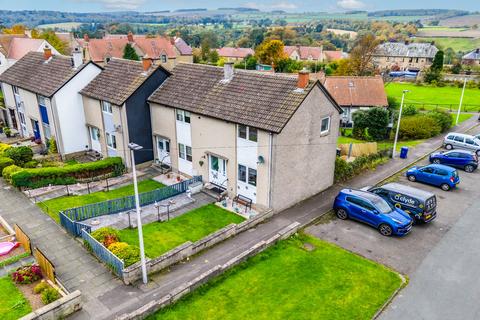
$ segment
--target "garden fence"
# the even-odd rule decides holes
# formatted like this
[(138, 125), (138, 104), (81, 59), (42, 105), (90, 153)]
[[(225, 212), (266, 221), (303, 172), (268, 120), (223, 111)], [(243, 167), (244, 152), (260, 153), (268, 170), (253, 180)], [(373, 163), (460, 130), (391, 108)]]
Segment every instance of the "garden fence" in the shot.
[(56, 282), (55, 277), (55, 270), (54, 266), (50, 261), (38, 248), (34, 248), (34, 249), (33, 253), (36, 260), (41, 269), (44, 276), (54, 283)]
[(88, 245), (88, 246), (92, 251), (95, 256), (110, 267), (117, 276), (122, 277), (123, 273), (124, 266), (124, 262), (116, 256), (90, 235), (90, 232), (82, 228), (81, 233), (82, 238)]
[[(125, 197), (106, 201), (75, 208), (69, 209), (59, 213), (61, 225), (71, 234), (75, 236), (81, 236), (81, 229), (90, 227), (79, 222), (81, 221), (105, 215), (110, 215), (131, 210), (135, 208), (135, 195)], [(151, 191), (139, 194), (140, 206), (144, 206), (159, 202), (180, 194), (186, 192), (189, 186), (194, 183), (201, 182), (203, 177), (199, 176), (196, 176), (191, 179), (180, 182), (176, 184)]]
[(31, 253), (31, 244), (30, 239), (22, 229), (16, 224), (14, 226), (16, 238), (17, 241), (21, 243), (26, 252)]

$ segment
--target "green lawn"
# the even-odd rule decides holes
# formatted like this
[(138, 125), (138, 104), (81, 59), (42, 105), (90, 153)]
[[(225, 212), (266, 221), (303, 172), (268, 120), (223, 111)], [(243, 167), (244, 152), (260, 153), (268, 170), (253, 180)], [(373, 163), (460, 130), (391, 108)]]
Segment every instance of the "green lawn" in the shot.
[(31, 306), (27, 300), (14, 284), (9, 276), (5, 276), (7, 277), (0, 278), (0, 319), (5, 320), (15, 320), (20, 318), (31, 312)]
[(480, 39), (466, 38), (441, 37), (440, 37), (419, 37), (417, 41), (424, 41), (429, 42), (434, 41), (437, 46), (443, 49), (451, 48), (456, 51), (469, 52), (475, 48), (480, 47)]
[[(328, 243), (306, 235), (301, 234), (279, 243), (199, 288), (173, 305), (158, 312), (149, 319), (207, 319), (211, 320), (220, 319), (224, 320), (243, 319), (340, 319), (370, 319), (402, 283), (400, 277), (392, 270)], [(315, 247), (310, 252), (304, 248), (304, 242)]]
[[(452, 109), (453, 111), (457, 110), (460, 100), (462, 88), (454, 87), (441, 87), (421, 86), (417, 86), (413, 84), (399, 83), (389, 83), (385, 88), (388, 96), (396, 98), (397, 102), (400, 103), (403, 90), (411, 90), (405, 97), (405, 103), (416, 103), (425, 104), (425, 109), (435, 109), (435, 104), (445, 104), (452, 105)], [(463, 105), (480, 105), (480, 89), (476, 88), (477, 89), (466, 89), (463, 102)], [(479, 107), (475, 108), (471, 107), (472, 111), (477, 112)], [(441, 106), (449, 110), (450, 106)], [(420, 109), (421, 105), (415, 105)]]
[[(133, 184), (131, 184), (126, 186), (115, 189), (108, 192), (97, 192), (85, 195), (77, 196), (65, 196), (49, 200), (38, 204), (40, 208), (58, 223), (59, 221), (58, 213), (66, 209), (82, 206), (89, 204), (101, 202), (126, 196), (133, 195), (134, 191)], [(153, 180), (145, 180), (138, 183), (139, 191), (141, 193), (150, 191), (164, 187), (164, 185)]]
[[(398, 141), (397, 144), (396, 151), (400, 151), (401, 147), (405, 146), (411, 148), (423, 142), (425, 140), (410, 140), (406, 141)], [(351, 137), (347, 137), (341, 136), (338, 139), (338, 144), (360, 143), (365, 143), (369, 141), (367, 141), (359, 140)], [(391, 149), (393, 148), (393, 141), (379, 141), (381, 142), (377, 142), (377, 144), (378, 150)]]
[[(188, 241), (194, 242), (226, 226), (231, 223), (239, 223), (245, 220), (238, 215), (229, 211), (223, 209), (213, 204), (209, 204), (182, 215), (167, 222), (155, 222), (143, 226), (143, 232), (145, 247), (145, 252), (148, 257), (154, 258)], [(124, 229), (120, 231), (120, 241), (131, 244), (138, 245), (138, 233), (137, 229)]]

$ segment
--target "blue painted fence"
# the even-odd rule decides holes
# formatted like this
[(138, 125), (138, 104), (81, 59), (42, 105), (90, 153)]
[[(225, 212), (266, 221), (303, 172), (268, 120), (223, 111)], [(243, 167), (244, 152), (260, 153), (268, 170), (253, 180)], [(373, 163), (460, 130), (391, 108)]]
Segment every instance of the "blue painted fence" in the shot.
[[(89, 229), (90, 227), (79, 222), (81, 221), (105, 215), (114, 214), (131, 210), (135, 208), (135, 196), (128, 196), (122, 198), (91, 204), (85, 206), (69, 209), (59, 213), (61, 225), (71, 234), (77, 237), (81, 235), (81, 229)], [(144, 206), (159, 202), (172, 197), (178, 195), (187, 191), (189, 185), (202, 181), (202, 176), (196, 176), (191, 179), (186, 180), (176, 184), (151, 191), (139, 194), (140, 206)]]
[(113, 271), (117, 276), (121, 278), (123, 274), (124, 262), (107, 249), (105, 246), (92, 237), (88, 231), (82, 228), (81, 232), (81, 236), (89, 245), (94, 255), (103, 262), (107, 264)]

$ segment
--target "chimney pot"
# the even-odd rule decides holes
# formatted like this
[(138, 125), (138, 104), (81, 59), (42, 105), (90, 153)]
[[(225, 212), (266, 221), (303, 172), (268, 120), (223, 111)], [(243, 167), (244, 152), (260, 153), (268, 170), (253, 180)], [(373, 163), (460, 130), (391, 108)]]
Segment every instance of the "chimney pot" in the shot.
[(77, 69), (78, 68), (83, 64), (83, 60), (82, 53), (78, 47), (75, 47), (73, 52), (72, 54), (73, 68)]
[(130, 42), (130, 43), (134, 42), (133, 34), (130, 30), (127, 35), (128, 42)]
[(304, 89), (308, 86), (309, 82), (309, 74), (308, 70), (304, 68), (304, 69), (299, 72), (298, 77), (297, 87), (300, 89)]
[(46, 47), (44, 49), (44, 56), (45, 60), (47, 60), (51, 58), (52, 56), (52, 50), (50, 48)]
[(224, 65), (224, 81), (228, 81), (232, 80), (234, 75), (234, 71), (233, 62), (225, 62)]
[(152, 64), (152, 59), (147, 55), (145, 55), (142, 59), (142, 64), (144, 72), (148, 72)]

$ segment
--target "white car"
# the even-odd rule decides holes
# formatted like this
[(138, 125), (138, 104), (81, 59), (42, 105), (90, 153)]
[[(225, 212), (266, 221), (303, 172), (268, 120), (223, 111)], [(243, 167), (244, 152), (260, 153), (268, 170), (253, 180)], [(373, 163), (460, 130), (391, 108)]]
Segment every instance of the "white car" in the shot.
[(469, 150), (475, 152), (480, 157), (480, 140), (475, 136), (459, 133), (455, 133), (453, 132), (448, 134), (444, 139), (443, 146), (448, 150), (456, 149), (460, 149)]

